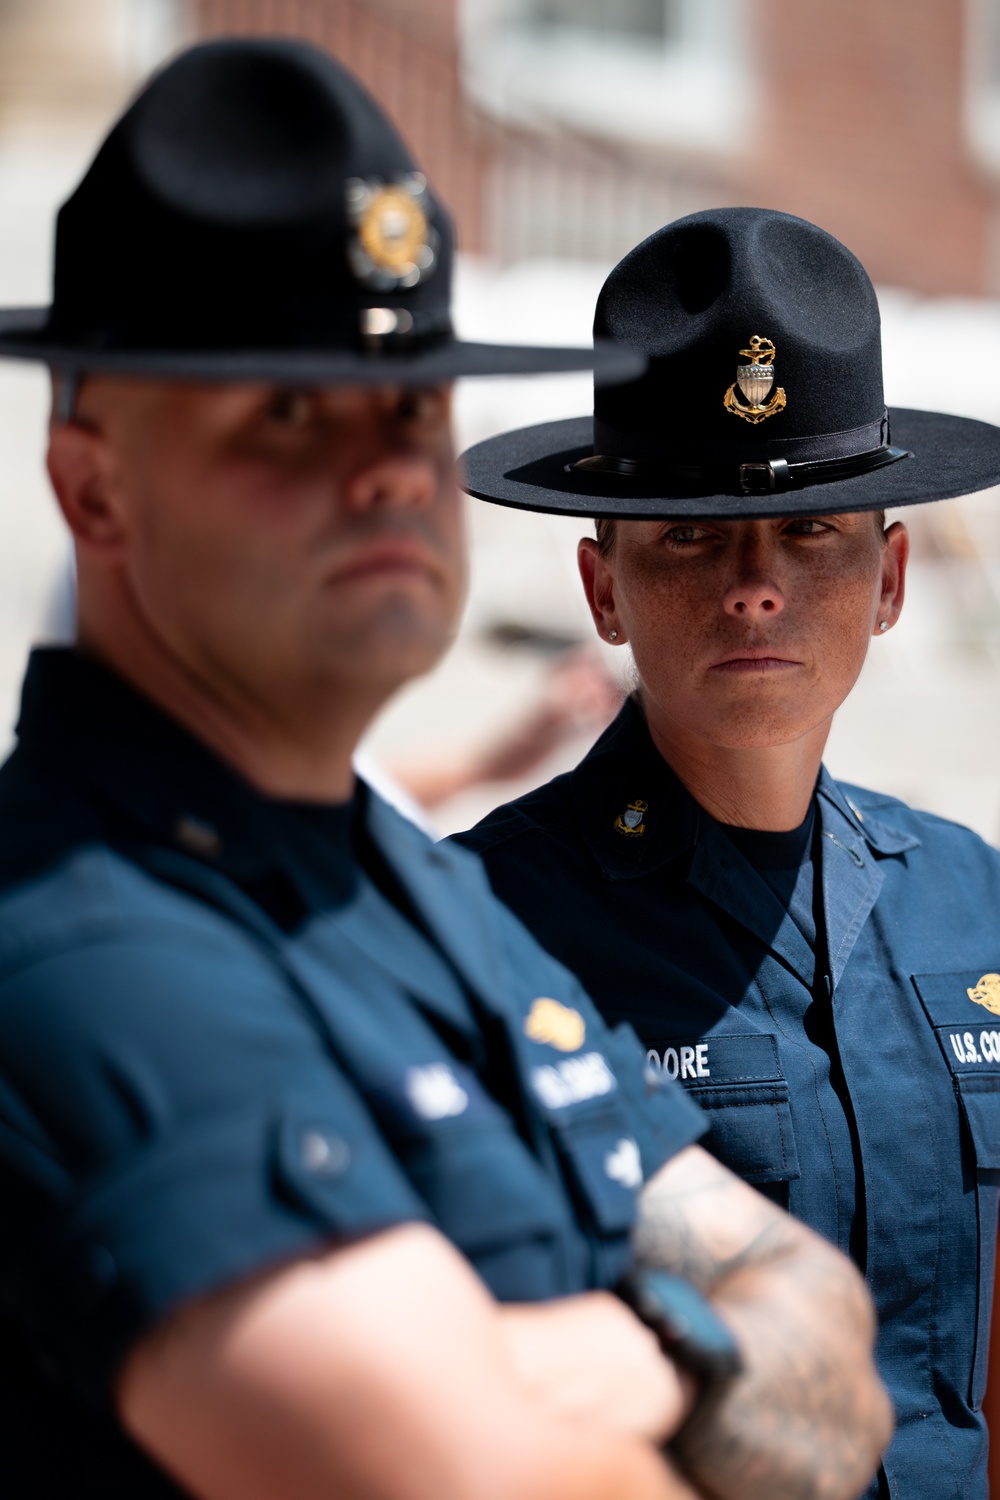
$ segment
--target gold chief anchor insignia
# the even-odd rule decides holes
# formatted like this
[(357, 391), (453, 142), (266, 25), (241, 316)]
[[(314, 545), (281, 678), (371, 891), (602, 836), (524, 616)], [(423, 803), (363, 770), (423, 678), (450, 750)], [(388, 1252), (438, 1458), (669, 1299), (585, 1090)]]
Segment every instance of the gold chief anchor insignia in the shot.
[(1000, 1015), (1000, 974), (994, 973), (989, 973), (982, 976), (975, 987), (967, 989), (967, 994), (970, 1000), (983, 1006), (993, 1014)]
[(551, 998), (539, 997), (533, 1003), (530, 1011), (524, 1022), (524, 1033), (532, 1040), (549, 1045), (561, 1051), (576, 1051), (582, 1046), (586, 1035), (586, 1024), (584, 1018), (576, 1011)]
[(614, 826), (617, 831), (627, 836), (637, 837), (643, 835), (645, 831), (643, 816), (648, 809), (648, 804), (641, 800), (637, 799), (628, 804), (624, 812), (618, 815), (615, 820)]
[[(752, 363), (737, 366), (736, 381), (727, 390), (723, 400), (726, 410), (755, 425), (786, 408), (785, 390), (779, 386), (769, 400), (765, 401), (773, 386), (775, 346), (769, 339), (755, 334), (749, 340), (750, 347), (739, 351)], [(737, 385), (750, 404), (745, 406), (736, 394)]]

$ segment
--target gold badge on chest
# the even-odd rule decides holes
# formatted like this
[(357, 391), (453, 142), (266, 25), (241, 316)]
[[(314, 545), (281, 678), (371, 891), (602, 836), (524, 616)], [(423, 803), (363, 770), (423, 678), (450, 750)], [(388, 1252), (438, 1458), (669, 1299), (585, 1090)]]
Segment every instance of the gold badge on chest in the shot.
[(974, 987), (967, 989), (967, 994), (970, 1000), (977, 1004), (981, 1005), (993, 1014), (1000, 1015), (1000, 973), (988, 973), (983, 975)]
[(561, 1051), (576, 1051), (583, 1045), (586, 1035), (586, 1022), (579, 1012), (551, 998), (541, 997), (535, 999), (524, 1023), (524, 1032), (531, 1040), (551, 1046)]

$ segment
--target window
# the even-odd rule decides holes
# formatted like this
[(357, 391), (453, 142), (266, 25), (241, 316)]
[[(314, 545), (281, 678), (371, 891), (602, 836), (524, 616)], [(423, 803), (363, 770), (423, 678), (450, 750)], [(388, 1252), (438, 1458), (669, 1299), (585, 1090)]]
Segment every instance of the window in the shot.
[(745, 54), (743, 15), (748, 0), (462, 0), (463, 49), (467, 87), (479, 106), (504, 119), (528, 126), (563, 125), (591, 136), (729, 150), (739, 136), (740, 112), (752, 103)]
[(981, 161), (995, 172), (1000, 173), (1000, 0), (966, 0), (967, 79), (966, 98), (966, 115), (969, 134), (974, 150)]
[(524, 15), (525, 23), (542, 29), (556, 27), (569, 28), (599, 36), (614, 35), (644, 38), (662, 42), (674, 34), (677, 19), (675, 6), (668, 0), (530, 0)]

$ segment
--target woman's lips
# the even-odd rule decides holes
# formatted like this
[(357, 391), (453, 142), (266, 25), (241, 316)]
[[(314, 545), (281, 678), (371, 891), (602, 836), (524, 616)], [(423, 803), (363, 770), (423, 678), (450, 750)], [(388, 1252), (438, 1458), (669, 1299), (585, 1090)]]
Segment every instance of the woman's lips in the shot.
[(803, 665), (799, 661), (774, 655), (747, 653), (733, 656), (712, 664), (710, 670), (729, 673), (758, 674), (793, 669)]

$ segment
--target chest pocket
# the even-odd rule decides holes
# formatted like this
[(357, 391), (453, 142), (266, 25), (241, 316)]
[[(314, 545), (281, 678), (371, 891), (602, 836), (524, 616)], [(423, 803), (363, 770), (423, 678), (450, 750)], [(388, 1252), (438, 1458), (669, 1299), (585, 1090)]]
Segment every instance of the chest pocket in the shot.
[(993, 1275), (1000, 1196), (1000, 973), (966, 973), (914, 975), (914, 984), (951, 1074), (963, 1125), (967, 1150), (975, 1170), (978, 1225), (978, 1271), (975, 1351), (969, 1399), (974, 1408), (980, 1407), (985, 1390), (992, 1306)]
[(520, 1242), (547, 1238), (565, 1233), (566, 1214), (555, 1184), (515, 1131), (510, 1119), (486, 1093), (473, 1072), (451, 1059), (405, 1069), (401, 1075), (366, 1091), (369, 1103), (410, 1180), (446, 1235), (472, 1259)]
[(648, 1063), (682, 1082), (709, 1117), (710, 1130), (701, 1143), (743, 1180), (758, 1186), (786, 1183), (800, 1176), (789, 1098), (789, 1089), (781, 1068), (776, 1039), (768, 1034), (754, 1033), (742, 1035), (712, 1035), (692, 1041), (662, 1040), (647, 1052)]

